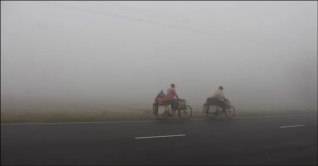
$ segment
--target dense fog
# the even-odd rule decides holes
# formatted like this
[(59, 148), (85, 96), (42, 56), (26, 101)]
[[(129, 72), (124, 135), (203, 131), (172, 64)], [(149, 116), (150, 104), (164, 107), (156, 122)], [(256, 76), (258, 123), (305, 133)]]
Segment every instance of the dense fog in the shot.
[(288, 1), (284, 2), (264, 1), (229, 2), (209, 1), (203, 2), (187, 1), (173, 2), (163, 1), (141, 2), (109, 2), (105, 1), (89, 2), (81, 1), (65, 2), (59, 1), (43, 2), (1, 1), (1, 106), (10, 100), (23, 101), (29, 99), (49, 102), (56, 100), (82, 103), (88, 106), (94, 106), (100, 103), (151, 108), (154, 99), (161, 89), (166, 93), (171, 83), (176, 84), (176, 91), (179, 96), (195, 107), (202, 105), (207, 97), (212, 95), (221, 84), (224, 88), (224, 95), (239, 109), (271, 109), (275, 110), (286, 109), (317, 109), (317, 1)]

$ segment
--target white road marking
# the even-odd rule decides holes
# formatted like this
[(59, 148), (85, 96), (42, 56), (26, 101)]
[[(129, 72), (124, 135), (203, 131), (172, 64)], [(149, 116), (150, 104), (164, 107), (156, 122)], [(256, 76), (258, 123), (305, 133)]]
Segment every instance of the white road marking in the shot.
[(301, 127), (306, 125), (293, 125), (291, 126), (280, 126), (280, 128), (286, 128), (297, 127)]
[[(142, 123), (157, 122), (161, 122), (157, 120), (144, 120), (142, 121), (111, 121), (93, 122), (38, 122), (20, 123), (6, 123), (0, 125), (3, 126), (9, 126), (26, 125), (54, 125), (73, 124), (99, 124), (118, 123)], [(312, 116), (312, 115), (316, 116), (318, 114), (304, 114), (302, 115), (290, 115), (272, 116), (262, 116), (244, 117), (235, 117), (232, 119), (245, 119), (262, 118), (274, 118), (292, 116)], [(202, 119), (188, 119), (191, 120), (195, 121), (198, 120), (209, 120), (204, 118)], [(219, 120), (222, 119), (228, 119), (226, 118), (218, 118)]]
[(187, 136), (184, 134), (181, 134), (177, 135), (172, 135), (160, 136), (156, 136), (142, 137), (135, 137), (135, 139), (145, 139), (158, 138), (174, 137)]

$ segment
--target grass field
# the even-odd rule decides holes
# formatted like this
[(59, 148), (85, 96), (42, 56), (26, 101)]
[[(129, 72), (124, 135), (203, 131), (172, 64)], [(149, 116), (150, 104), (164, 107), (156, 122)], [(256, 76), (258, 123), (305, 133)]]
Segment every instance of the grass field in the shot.
[[(147, 120), (152, 120), (157, 118), (152, 113), (152, 104), (147, 104), (135, 102), (109, 102), (107, 103), (103, 101), (88, 101), (84, 100), (80, 102), (78, 101), (71, 101), (61, 100), (32, 98), (24, 99), (18, 99), (16, 98), (8, 100), (1, 98), (1, 123), (34, 122), (60, 122), (83, 121), (124, 121)], [(263, 110), (253, 109), (245, 110), (247, 109), (236, 108), (236, 117), (259, 116), (293, 115), (304, 114), (316, 114), (317, 110), (308, 111), (274, 110)], [(205, 114), (201, 113), (201, 103), (191, 103), (193, 111), (192, 119), (207, 118)], [(173, 119), (179, 118), (177, 116), (172, 118)], [(127, 104), (125, 106), (121, 103)]]
[[(152, 114), (150, 110), (144, 111), (126, 112), (107, 112), (99, 111), (101, 112), (96, 111), (86, 112), (50, 112), (47, 111), (43, 112), (1, 112), (1, 123), (34, 122), (58, 122), (93, 121), (125, 121), (148, 120), (152, 120), (157, 118)], [(290, 115), (313, 114), (315, 114), (318, 112), (316, 111), (252, 111), (236, 110), (235, 117), (240, 117), (263, 116), (269, 116)], [(192, 117), (194, 119), (207, 118), (206, 115), (200, 112), (194, 111)], [(177, 119), (178, 117), (176, 116), (171, 119)], [(221, 117), (225, 115), (221, 115)]]

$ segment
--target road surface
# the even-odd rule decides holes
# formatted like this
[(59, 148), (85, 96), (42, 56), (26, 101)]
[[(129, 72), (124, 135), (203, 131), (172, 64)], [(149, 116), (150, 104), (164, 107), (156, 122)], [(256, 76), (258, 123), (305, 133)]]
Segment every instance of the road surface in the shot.
[(317, 115), (309, 115), (305, 116), (262, 117), (250, 118), (240, 118), (229, 120), (223, 119), (209, 120), (205, 119), (197, 120), (138, 121), (134, 122), (67, 123), (21, 124), (1, 124), (1, 165), (16, 165), (20, 164), (41, 165), (52, 164), (56, 165), (69, 164), (85, 165), (100, 164), (106, 165), (121, 164), (168, 164), (197, 165), (206, 164), (210, 165), (223, 164), (245, 164), (249, 165), (260, 164), (310, 164), (317, 165)]

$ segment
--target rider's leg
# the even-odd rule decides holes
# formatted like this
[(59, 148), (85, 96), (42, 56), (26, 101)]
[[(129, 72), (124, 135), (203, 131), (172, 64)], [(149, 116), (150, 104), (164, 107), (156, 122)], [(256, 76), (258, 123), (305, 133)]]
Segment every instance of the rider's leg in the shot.
[(173, 108), (171, 103), (170, 105), (170, 111), (168, 112), (168, 116), (171, 117), (172, 117)]
[(226, 109), (225, 110), (226, 107), (225, 102), (220, 100), (220, 103), (219, 101), (220, 106), (222, 109), (222, 113), (225, 113)]
[(177, 110), (178, 108), (178, 101), (176, 100), (172, 100), (171, 103), (171, 111), (173, 112)]
[(172, 101), (174, 102), (174, 111), (178, 111), (178, 116), (181, 117), (179, 108), (180, 106), (179, 105), (179, 101), (177, 100)]
[(178, 100), (174, 100), (175, 104), (175, 110), (178, 110), (179, 108), (179, 101)]

